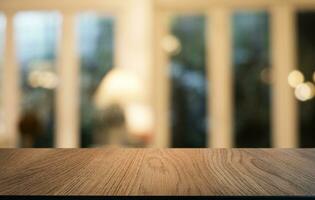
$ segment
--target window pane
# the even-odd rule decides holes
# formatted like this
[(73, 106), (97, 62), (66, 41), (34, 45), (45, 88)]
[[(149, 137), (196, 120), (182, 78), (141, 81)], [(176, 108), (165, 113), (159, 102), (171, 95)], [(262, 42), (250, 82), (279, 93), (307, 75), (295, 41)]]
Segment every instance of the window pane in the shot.
[[(315, 147), (315, 100), (314, 95), (315, 91), (314, 87), (315, 77), (315, 18), (315, 12), (302, 12), (297, 14), (297, 31), (298, 53), (298, 69), (303, 73), (304, 77), (304, 81), (311, 85), (312, 91), (313, 89), (313, 94), (310, 94), (307, 92), (303, 94), (308, 98), (304, 101), (299, 101), (298, 105), (299, 119), (300, 145), (302, 147)], [(296, 89), (298, 89), (299, 85)]]
[(178, 40), (180, 45), (171, 52), (170, 53), (174, 55), (171, 57), (170, 76), (171, 86), (171, 97), (170, 97), (172, 144), (173, 147), (206, 147), (206, 121), (206, 108), (207, 86), (205, 55), (205, 16), (177, 16), (172, 19), (171, 30), (174, 37), (174, 41)]
[(5, 19), (4, 15), (0, 13), (0, 147), (3, 145), (5, 145), (5, 129), (4, 122), (3, 107), (3, 99), (2, 101), (3, 89), (2, 81), (3, 75), (3, 70), (4, 46), (5, 28)]
[(234, 54), (233, 58), (234, 80), (234, 97), (235, 113), (234, 118), (236, 147), (270, 147), (270, 83), (269, 74), (270, 70), (269, 63), (269, 18), (266, 12), (236, 12), (233, 17), (233, 48)]
[(18, 127), (22, 138), (21, 145), (23, 147), (53, 147), (54, 118), (54, 102), (55, 88), (57, 84), (57, 77), (55, 70), (57, 39), (58, 33), (60, 26), (60, 19), (58, 13), (54, 12), (19, 12), (15, 18), (15, 34), (20, 71), (21, 97), (21, 112)]
[[(80, 98), (81, 104), (81, 147), (87, 147), (95, 145), (101, 145), (107, 142), (108, 138), (106, 137), (106, 133), (104, 133), (105, 125), (102, 121), (104, 119), (101, 111), (96, 108), (94, 101), (95, 94), (103, 78), (113, 66), (114, 38), (114, 27), (115, 21), (113, 17), (101, 15), (88, 12), (90, 13), (83, 13), (78, 16), (78, 22), (79, 44), (81, 68), (81, 82), (80, 86), (81, 90)], [(105, 141), (102, 139), (105, 138)]]

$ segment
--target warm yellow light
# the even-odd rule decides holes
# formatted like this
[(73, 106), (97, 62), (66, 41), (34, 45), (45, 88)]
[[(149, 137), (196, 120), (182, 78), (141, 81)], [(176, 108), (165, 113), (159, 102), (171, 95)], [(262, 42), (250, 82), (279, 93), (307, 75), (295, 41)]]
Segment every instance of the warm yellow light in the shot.
[(291, 72), (290, 73), (288, 76), (288, 82), (291, 87), (296, 88), (299, 84), (303, 83), (304, 79), (304, 78), (303, 74), (299, 71), (297, 70), (295, 70)]
[(40, 82), (42, 87), (48, 89), (53, 89), (57, 86), (58, 82), (58, 79), (55, 73), (47, 71), (46, 72), (42, 72), (41, 79), (40, 77)]
[(57, 86), (58, 82), (58, 78), (56, 74), (52, 72), (48, 71), (43, 71), (35, 70), (30, 73), (28, 78), (28, 82), (30, 85), (32, 87), (37, 88), (35, 87), (40, 87), (48, 89), (53, 89)]
[(98, 107), (101, 108), (105, 107), (106, 105), (115, 104), (117, 103), (123, 105), (132, 101), (136, 101), (143, 98), (143, 86), (139, 77), (134, 73), (130, 71), (121, 69), (113, 69), (105, 76), (101, 82), (99, 87), (97, 90), (95, 98), (95, 102)]
[(152, 131), (153, 127), (153, 116), (152, 111), (149, 106), (141, 104), (131, 104), (126, 107), (126, 113), (127, 127), (129, 132), (133, 134), (138, 135), (148, 134)]
[(172, 35), (167, 35), (167, 36), (163, 38), (162, 42), (162, 46), (163, 50), (167, 52), (167, 53), (171, 55), (175, 55), (179, 53), (181, 50), (181, 44), (177, 37), (176, 37)]
[(33, 71), (29, 74), (28, 78), (28, 82), (30, 86), (35, 88), (40, 86), (39, 80), (40, 78), (41, 73), (40, 72), (36, 70), (37, 71)]
[(315, 93), (315, 88), (314, 84), (310, 82), (306, 82), (306, 83), (299, 84), (295, 89), (295, 95), (298, 100), (302, 101), (306, 101), (314, 97)]

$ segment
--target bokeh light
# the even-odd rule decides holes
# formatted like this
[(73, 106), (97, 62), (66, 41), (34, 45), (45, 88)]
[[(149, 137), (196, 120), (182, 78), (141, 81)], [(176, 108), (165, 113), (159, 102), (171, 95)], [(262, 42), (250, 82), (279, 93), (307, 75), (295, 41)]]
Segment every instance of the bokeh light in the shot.
[(296, 70), (295, 70), (291, 72), (290, 73), (288, 76), (288, 82), (291, 87), (296, 88), (298, 85), (303, 83), (304, 81), (304, 76), (300, 71)]
[(271, 84), (271, 77), (270, 70), (269, 68), (265, 68), (261, 71), (260, 75), (261, 81), (266, 84)]
[(167, 35), (169, 36), (164, 37), (162, 41), (162, 47), (168, 54), (173, 55), (177, 55), (181, 50), (181, 44), (177, 37), (176, 37), (172, 35)]
[(48, 71), (43, 71), (35, 70), (31, 72), (28, 77), (28, 82), (30, 86), (34, 88), (41, 87), (47, 89), (54, 89), (58, 84), (58, 78), (56, 74), (52, 72)]
[(310, 82), (306, 82), (306, 83), (299, 84), (295, 89), (295, 95), (298, 100), (302, 101), (306, 101), (313, 98), (315, 93), (315, 88), (314, 84)]

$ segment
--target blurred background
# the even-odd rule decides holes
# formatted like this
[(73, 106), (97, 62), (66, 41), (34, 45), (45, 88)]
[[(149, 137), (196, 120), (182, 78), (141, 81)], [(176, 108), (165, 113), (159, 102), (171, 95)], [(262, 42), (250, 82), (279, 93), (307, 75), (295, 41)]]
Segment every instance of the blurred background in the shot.
[(224, 1), (184, 0), (66, 0), (62, 1), (44, 0), (0, 0), (0, 147), (99, 147), (109, 145), (129, 147), (315, 147), (315, 1), (291, 1), (269, 0), (228, 0)]

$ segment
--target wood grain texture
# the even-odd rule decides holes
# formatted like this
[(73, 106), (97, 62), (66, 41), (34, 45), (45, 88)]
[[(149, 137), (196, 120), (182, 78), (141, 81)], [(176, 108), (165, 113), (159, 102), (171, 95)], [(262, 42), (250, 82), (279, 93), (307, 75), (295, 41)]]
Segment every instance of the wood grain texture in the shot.
[(6, 195), (315, 195), (315, 149), (139, 149), (106, 148), (102, 149), (0, 149), (0, 195)]

